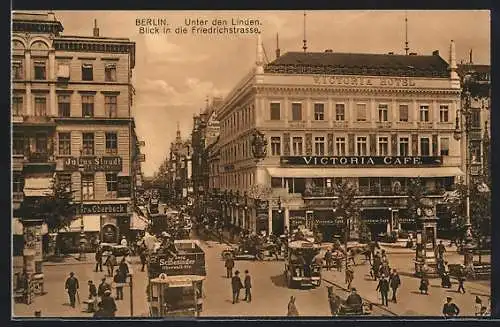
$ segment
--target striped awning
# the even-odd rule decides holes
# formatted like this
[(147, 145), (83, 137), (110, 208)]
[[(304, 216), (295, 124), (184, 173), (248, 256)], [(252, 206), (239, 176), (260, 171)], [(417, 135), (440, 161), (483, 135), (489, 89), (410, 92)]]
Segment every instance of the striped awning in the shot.
[(39, 197), (52, 195), (53, 177), (29, 177), (25, 179), (25, 183), (23, 191), (25, 197)]

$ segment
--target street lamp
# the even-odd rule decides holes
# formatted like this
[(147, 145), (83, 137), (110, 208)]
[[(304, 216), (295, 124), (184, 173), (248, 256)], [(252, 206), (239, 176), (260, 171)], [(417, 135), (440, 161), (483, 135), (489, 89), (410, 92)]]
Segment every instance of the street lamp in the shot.
[(249, 230), (249, 226), (248, 211), (248, 195), (246, 190), (244, 193), (244, 228), (248, 230)]
[[(472, 121), (472, 114), (471, 101), (472, 97), (471, 92), (471, 88), (476, 81), (472, 72), (468, 72), (463, 79), (464, 92), (462, 94), (462, 99), (463, 103), (462, 108), (458, 110), (456, 117), (455, 131), (453, 135), (455, 140), (459, 141), (462, 137), (462, 133), (465, 132), (466, 156), (465, 178), (466, 190), (466, 213), (465, 234), (464, 255), (464, 263), (467, 267), (470, 255), (469, 255), (472, 245), (472, 229), (470, 213), (470, 150), (471, 152), (470, 143), (470, 133)], [(463, 124), (460, 124), (459, 116), (463, 116)], [(461, 125), (465, 126), (465, 131), (462, 130)]]
[(85, 167), (81, 159), (83, 154), (83, 149), (80, 149), (80, 153), (78, 169), (80, 174), (80, 235), (79, 246), (80, 244), (79, 260), (83, 260), (86, 258), (85, 251), (86, 237), (84, 231), (84, 227), (83, 204), (83, 176), (85, 168)]

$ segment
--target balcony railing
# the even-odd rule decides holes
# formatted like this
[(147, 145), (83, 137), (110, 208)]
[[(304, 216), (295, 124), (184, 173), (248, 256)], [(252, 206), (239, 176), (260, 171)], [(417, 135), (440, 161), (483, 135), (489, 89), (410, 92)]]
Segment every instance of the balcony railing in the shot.
[[(366, 186), (360, 186), (358, 189), (358, 194), (361, 196), (403, 196), (407, 195), (407, 187), (403, 186), (399, 190), (395, 190), (388, 186), (382, 186), (378, 187), (374, 186), (370, 187)], [(303, 197), (333, 197), (338, 196), (338, 192), (337, 192), (330, 188), (313, 188), (313, 189), (302, 192)], [(435, 188), (437, 189), (433, 189), (425, 191), (425, 195), (441, 195), (445, 191), (450, 191), (450, 188), (445, 188), (441, 189)]]

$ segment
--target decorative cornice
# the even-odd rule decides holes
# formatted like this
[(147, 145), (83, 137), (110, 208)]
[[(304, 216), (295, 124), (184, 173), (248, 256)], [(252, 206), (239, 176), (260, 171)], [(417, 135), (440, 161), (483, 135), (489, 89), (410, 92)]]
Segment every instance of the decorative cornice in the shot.
[(88, 125), (97, 124), (101, 125), (106, 124), (128, 124), (133, 122), (133, 118), (118, 118), (96, 117), (87, 118), (79, 117), (55, 117), (54, 119), (56, 123), (77, 124), (86, 124)]

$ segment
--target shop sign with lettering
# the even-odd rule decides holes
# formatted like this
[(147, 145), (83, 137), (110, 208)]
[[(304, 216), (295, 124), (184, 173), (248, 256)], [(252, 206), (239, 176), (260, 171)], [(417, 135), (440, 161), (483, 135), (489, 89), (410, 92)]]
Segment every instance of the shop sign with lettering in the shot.
[(337, 167), (341, 166), (352, 167), (367, 167), (374, 166), (405, 167), (438, 166), (442, 164), (442, 156), (404, 156), (406, 157), (398, 156), (281, 156), (280, 161), (281, 165), (294, 166), (310, 166)]
[(319, 76), (312, 76), (314, 84), (321, 85), (351, 86), (371, 86), (394, 87), (406, 87), (410, 88), (416, 87), (416, 81), (410, 78), (390, 77), (377, 77), (355, 76), (347, 76), (325, 75), (321, 75)]
[(363, 219), (363, 221), (367, 224), (387, 224), (389, 223), (389, 219), (387, 218), (378, 218), (372, 219), (374, 218), (372, 218)]
[(118, 197), (130, 197), (131, 195), (131, 177), (129, 176), (118, 176), (117, 181), (117, 193)]
[(108, 156), (106, 157), (69, 157), (64, 159), (64, 170), (78, 170), (79, 166), (83, 166), (84, 171), (122, 171), (122, 158), (117, 156)]
[[(117, 203), (111, 204), (83, 204), (82, 209), (82, 214), (128, 214), (128, 205), (125, 203)], [(79, 212), (80, 206), (77, 206), (77, 212)]]

